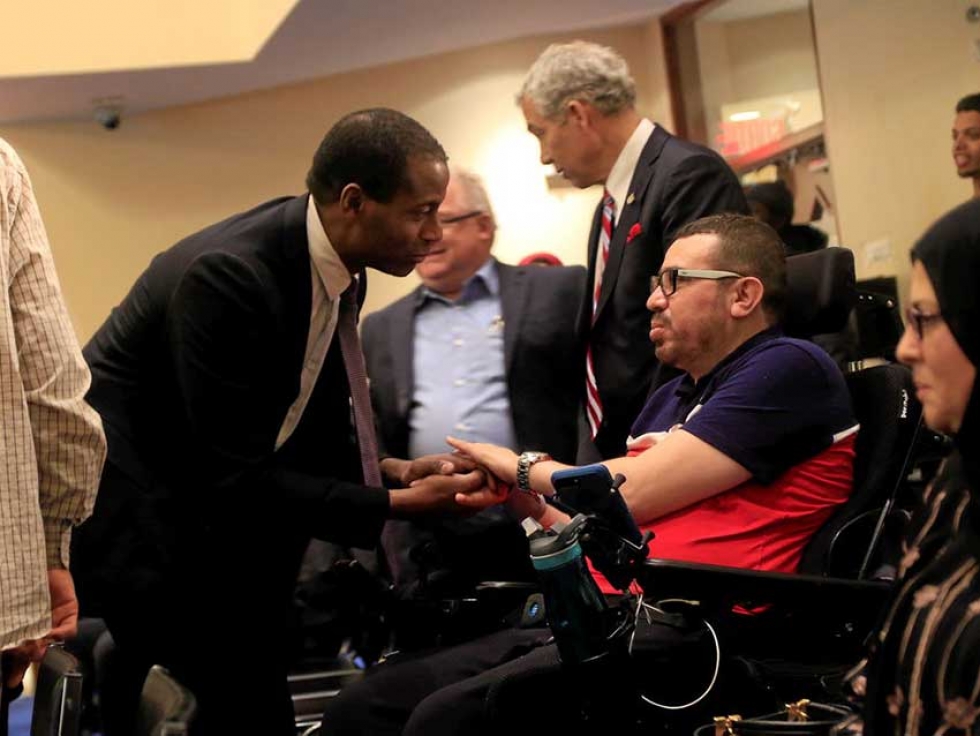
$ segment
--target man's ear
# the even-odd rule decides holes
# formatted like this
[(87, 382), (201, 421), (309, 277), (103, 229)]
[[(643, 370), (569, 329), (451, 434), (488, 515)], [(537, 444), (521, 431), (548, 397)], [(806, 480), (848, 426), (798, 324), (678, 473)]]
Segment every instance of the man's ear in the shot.
[(592, 109), (591, 105), (580, 100), (573, 99), (566, 103), (565, 109), (566, 113), (566, 119), (574, 125), (581, 127), (589, 127), (591, 124), (591, 117)]
[(481, 237), (492, 239), (495, 232), (495, 225), (493, 219), (487, 214), (483, 213), (476, 217), (476, 223), (478, 231)]
[(360, 186), (355, 183), (350, 183), (345, 186), (342, 191), (339, 200), (340, 209), (343, 214), (358, 214), (364, 206), (366, 196)]
[(741, 277), (737, 282), (733, 291), (734, 296), (731, 307), (731, 315), (736, 318), (745, 318), (760, 308), (764, 293), (764, 286), (757, 277)]

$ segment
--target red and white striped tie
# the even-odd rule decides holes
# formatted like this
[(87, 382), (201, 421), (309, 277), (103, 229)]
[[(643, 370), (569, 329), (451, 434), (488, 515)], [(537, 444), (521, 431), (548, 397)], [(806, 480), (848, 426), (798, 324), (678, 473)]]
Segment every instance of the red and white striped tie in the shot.
[[(615, 201), (606, 189), (604, 190), (602, 216), (596, 257), (595, 280), (592, 304), (592, 323), (594, 323), (601, 290), (603, 273), (608, 260), (610, 244), (615, 216)], [(586, 381), (587, 393), (586, 412), (590, 428), (590, 437), (594, 439), (602, 422), (603, 416), (603, 411), (594, 372), (591, 342), (591, 338), (587, 347), (586, 366)]]

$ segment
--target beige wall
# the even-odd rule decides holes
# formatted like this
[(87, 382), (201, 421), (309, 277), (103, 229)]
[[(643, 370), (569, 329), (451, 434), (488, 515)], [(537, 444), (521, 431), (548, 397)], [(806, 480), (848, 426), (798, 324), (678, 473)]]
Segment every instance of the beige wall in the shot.
[(695, 36), (697, 40), (697, 51), (703, 101), (704, 120), (708, 145), (718, 149), (717, 141), (719, 136), (722, 105), (739, 99), (734, 89), (732, 69), (725, 30), (727, 24), (707, 21), (699, 22), (695, 23)]
[(856, 250), (860, 276), (898, 273), (903, 293), (907, 287), (909, 247), (933, 219), (971, 195), (970, 183), (957, 178), (951, 158), (950, 132), (955, 102), (965, 94), (980, 91), (980, 65), (975, 44), (980, 35), (980, 27), (964, 21), (968, 0), (925, 2), (921, 0), (814, 0), (813, 4), (825, 116), (826, 137), (838, 202), (838, 217), (842, 243)]
[(752, 19), (726, 23), (724, 29), (731, 69), (732, 88), (738, 99), (749, 99), (779, 95), (799, 90), (817, 88), (818, 83), (809, 11), (802, 10), (775, 14)]
[[(274, 196), (300, 192), (312, 153), (326, 129), (342, 114), (358, 108), (383, 105), (403, 110), (430, 128), (454, 161), (483, 173), (500, 222), (496, 254), (509, 263), (532, 251), (551, 250), (570, 263), (584, 263), (587, 233), (597, 193), (564, 188), (548, 191), (535, 140), (527, 132), (513, 98), (529, 65), (547, 43), (580, 37), (614, 46), (627, 58), (638, 81), (640, 110), (669, 124), (669, 106), (660, 58), (659, 24), (649, 23), (629, 27), (563, 36), (538, 37), (367, 70), (224, 100), (144, 114), (125, 119), (119, 129), (108, 133), (93, 123), (53, 123), (1, 127), (0, 134), (18, 149), (31, 171), (73, 319), (82, 341), (87, 340), (155, 253), (198, 228)], [(367, 308), (376, 309), (412, 289), (417, 281), (373, 274)]]
[(708, 140), (713, 145), (718, 135), (722, 104), (775, 96), (806, 89), (817, 89), (818, 83), (810, 19), (808, 11), (794, 11), (728, 22), (702, 20), (696, 22), (697, 47)]

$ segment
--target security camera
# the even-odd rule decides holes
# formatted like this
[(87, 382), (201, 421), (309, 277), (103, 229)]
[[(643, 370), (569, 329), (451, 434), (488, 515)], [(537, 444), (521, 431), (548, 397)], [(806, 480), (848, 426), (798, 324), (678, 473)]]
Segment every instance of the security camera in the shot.
[(101, 126), (107, 130), (114, 130), (119, 127), (121, 120), (121, 108), (114, 106), (97, 106), (94, 110), (94, 118)]

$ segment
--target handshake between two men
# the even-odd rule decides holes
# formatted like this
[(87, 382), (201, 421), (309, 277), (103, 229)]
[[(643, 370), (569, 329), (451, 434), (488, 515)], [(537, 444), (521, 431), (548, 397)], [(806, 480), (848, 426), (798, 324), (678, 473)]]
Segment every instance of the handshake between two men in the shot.
[[(457, 452), (422, 457), (411, 461), (385, 457), (381, 464), (382, 472), (388, 479), (404, 488), (391, 494), (391, 518), (410, 518), (423, 511), (475, 513), (497, 504), (503, 504), (515, 518), (520, 519), (530, 516), (542, 522), (545, 512), (561, 513), (549, 508), (538, 493), (510, 493), (519, 486), (518, 477), (519, 456), (507, 448), (484, 443), (469, 442), (450, 437), (446, 440)], [(545, 455), (540, 455), (540, 459), (550, 459)], [(529, 486), (520, 490), (530, 490)]]

